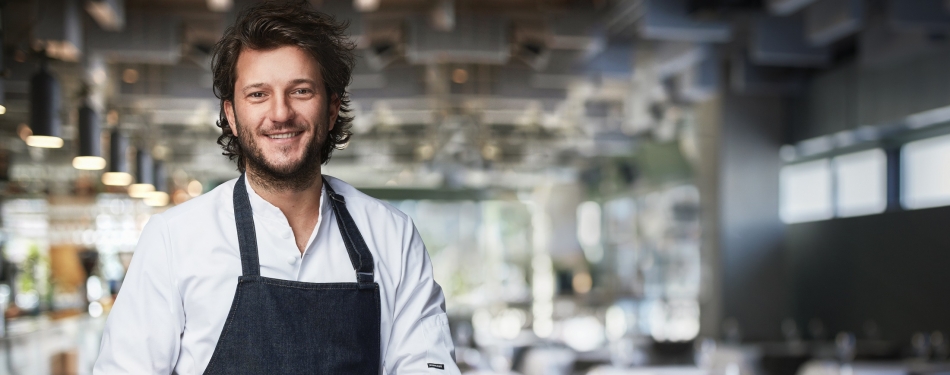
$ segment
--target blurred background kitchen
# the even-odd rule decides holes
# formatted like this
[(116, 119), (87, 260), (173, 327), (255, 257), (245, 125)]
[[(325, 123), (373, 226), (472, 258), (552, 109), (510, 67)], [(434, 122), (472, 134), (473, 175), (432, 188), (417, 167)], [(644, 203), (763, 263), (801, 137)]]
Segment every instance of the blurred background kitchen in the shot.
[[(360, 56), (349, 89), (355, 107), (354, 140), (324, 170), (411, 215), (428, 247), (437, 281), (444, 287), (459, 366), (468, 374), (809, 375), (948, 374), (950, 319), (950, 39), (950, 0), (313, 0), (317, 7), (346, 21)], [(152, 215), (191, 199), (238, 175), (216, 144), (219, 103), (211, 91), (210, 49), (248, 0), (2, 0), (0, 106), (0, 309), (3, 313), (0, 374), (90, 374), (101, 332), (143, 226)]]

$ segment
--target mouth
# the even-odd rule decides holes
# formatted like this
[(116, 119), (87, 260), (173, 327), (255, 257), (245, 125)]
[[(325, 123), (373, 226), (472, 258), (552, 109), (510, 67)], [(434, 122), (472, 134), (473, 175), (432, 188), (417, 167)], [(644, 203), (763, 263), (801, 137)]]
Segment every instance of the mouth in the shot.
[(288, 133), (273, 134), (269, 134), (266, 136), (272, 139), (287, 139), (295, 137), (303, 132), (290, 132)]

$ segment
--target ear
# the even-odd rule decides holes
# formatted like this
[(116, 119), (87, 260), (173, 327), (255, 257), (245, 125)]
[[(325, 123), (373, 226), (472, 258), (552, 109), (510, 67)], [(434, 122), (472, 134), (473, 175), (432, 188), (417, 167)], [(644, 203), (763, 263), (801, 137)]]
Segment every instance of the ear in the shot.
[(329, 124), (327, 132), (333, 130), (336, 121), (339, 115), (339, 111), (341, 106), (341, 102), (340, 97), (336, 94), (334, 94), (331, 99), (329, 103), (328, 112)]
[(237, 136), (238, 134), (235, 118), (233, 102), (229, 100), (225, 100), (223, 103), (225, 113), (228, 124), (233, 135)]

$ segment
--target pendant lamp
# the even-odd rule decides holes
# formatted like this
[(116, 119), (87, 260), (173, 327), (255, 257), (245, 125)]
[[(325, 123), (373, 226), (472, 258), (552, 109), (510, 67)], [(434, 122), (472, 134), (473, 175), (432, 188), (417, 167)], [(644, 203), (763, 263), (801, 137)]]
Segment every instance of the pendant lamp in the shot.
[(168, 205), (169, 201), (168, 186), (167, 181), (168, 177), (166, 168), (164, 162), (159, 160), (154, 162), (153, 168), (154, 176), (153, 183), (155, 187), (155, 191), (151, 192), (143, 200), (145, 204), (154, 207), (160, 207)]
[[(2, 78), (0, 78), (0, 115), (2, 115), (6, 113), (5, 100), (5, 80)], [(0, 58), (2, 58), (2, 54), (0, 54)]]
[(153, 183), (153, 160), (148, 151), (139, 149), (136, 154), (136, 166), (135, 177), (136, 183), (131, 185), (129, 188), (129, 195), (134, 198), (144, 198), (154, 191), (155, 191), (155, 187)]
[(72, 164), (76, 169), (87, 170), (100, 170), (104, 169), (106, 165), (106, 161), (101, 155), (101, 139), (100, 120), (97, 112), (86, 103), (79, 110), (78, 129), (79, 127), (79, 153), (73, 160)]
[(30, 127), (33, 133), (25, 139), (28, 146), (44, 148), (60, 148), (64, 145), (61, 135), (62, 127), (59, 116), (61, 92), (59, 82), (47, 69), (45, 58), (40, 69), (31, 79), (30, 96)]
[(127, 186), (132, 183), (133, 178), (129, 171), (129, 167), (127, 158), (128, 138), (117, 129), (112, 131), (110, 142), (110, 148), (109, 152), (110, 156), (108, 172), (104, 173), (102, 177), (102, 181), (105, 185), (114, 186)]

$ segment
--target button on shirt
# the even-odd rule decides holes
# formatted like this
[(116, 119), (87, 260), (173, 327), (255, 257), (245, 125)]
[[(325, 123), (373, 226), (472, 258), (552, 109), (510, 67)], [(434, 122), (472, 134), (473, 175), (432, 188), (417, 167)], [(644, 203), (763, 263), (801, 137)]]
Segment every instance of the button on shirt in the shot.
[[(93, 374), (201, 374), (207, 366), (227, 318), (242, 270), (232, 200), (235, 179), (221, 185), (210, 192), (152, 217), (144, 228), (122, 287), (108, 318)], [(367, 196), (338, 179), (326, 177), (336, 192), (342, 195), (375, 260), (375, 280), (380, 286), (381, 360), (383, 374), (458, 374), (444, 307), (442, 289), (433, 281), (430, 261), (423, 243), (410, 218), (390, 205)], [(321, 195), (319, 219), (303, 253), (298, 250), (289, 224), (281, 211), (255, 193), (249, 183), (247, 189), (254, 216), (262, 276), (313, 283), (355, 282), (356, 278), (325, 191)], [(442, 370), (428, 364), (444, 364)]]

